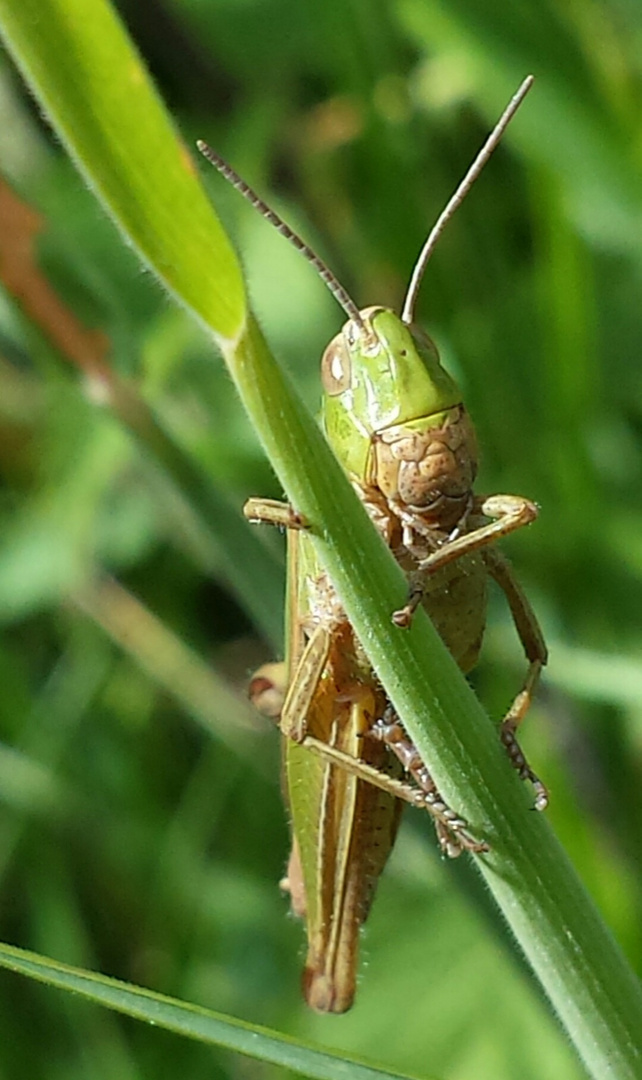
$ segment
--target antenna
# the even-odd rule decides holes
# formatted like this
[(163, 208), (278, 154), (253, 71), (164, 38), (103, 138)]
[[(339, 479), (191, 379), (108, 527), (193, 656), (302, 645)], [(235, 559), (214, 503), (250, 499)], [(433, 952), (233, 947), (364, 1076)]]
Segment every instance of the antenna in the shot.
[(331, 292), (351, 320), (363, 331), (364, 323), (358, 308), (345, 289), (322, 259), (305, 243), (299, 235), (290, 228), (276, 212), (272, 210), (236, 172), (233, 168), (204, 141), (198, 139), (196, 146), (203, 155), (251, 204), (267, 220), (293, 245), (316, 270)]
[(502, 137), (505, 130), (533, 84), (534, 78), (530, 74), (523, 82), (511, 100), (463, 179), (435, 223), (422, 249), (413, 271), (402, 310), (401, 319), (407, 325), (413, 321), (414, 308), (418, 292), (425, 269), (443, 229), (455, 212), (480, 174)]

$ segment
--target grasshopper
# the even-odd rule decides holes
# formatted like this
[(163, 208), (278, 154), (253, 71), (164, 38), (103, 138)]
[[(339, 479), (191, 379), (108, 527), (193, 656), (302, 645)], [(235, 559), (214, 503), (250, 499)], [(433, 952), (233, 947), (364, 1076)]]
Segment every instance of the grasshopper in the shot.
[[(349, 317), (344, 327), (325, 349), (321, 364), (323, 395), (321, 421), (325, 434), (381, 535), (409, 578), (408, 603), (391, 617), (401, 629), (408, 626), (418, 605), (423, 605), (463, 672), (470, 671), (478, 659), (485, 624), (487, 581), (491, 576), (504, 592), (529, 664), (525, 681), (501, 724), (501, 737), (515, 770), (534, 785), (538, 811), (548, 804), (546, 788), (528, 766), (515, 735), (529, 707), (548, 653), (534, 612), (494, 541), (536, 519), (537, 507), (519, 496), (474, 496), (477, 455), (474, 431), (457, 384), (441, 365), (435, 345), (412, 320), (420, 280), (439, 235), (487, 161), (531, 85), (532, 77), (522, 84), (429, 235), (413, 272), (401, 317), (382, 307), (358, 308), (325, 264), (208, 145), (198, 142), (199, 149), (315, 267)], [(252, 681), (251, 694), (260, 709), (280, 719), (293, 841), (286, 883), (294, 913), (306, 919), (308, 950), (303, 980), (304, 998), (317, 1011), (341, 1013), (351, 1007), (355, 992), (359, 930), (368, 913), (377, 882), (394, 843), (403, 801), (425, 808), (433, 818), (442, 852), (450, 857), (489, 850), (485, 842), (474, 837), (465, 821), (444, 803), (425, 764), (403, 730), (306, 533), (306, 522), (287, 504), (253, 498), (244, 509), (249, 519), (283, 525), (288, 529), (287, 674), (275, 664), (259, 670)]]

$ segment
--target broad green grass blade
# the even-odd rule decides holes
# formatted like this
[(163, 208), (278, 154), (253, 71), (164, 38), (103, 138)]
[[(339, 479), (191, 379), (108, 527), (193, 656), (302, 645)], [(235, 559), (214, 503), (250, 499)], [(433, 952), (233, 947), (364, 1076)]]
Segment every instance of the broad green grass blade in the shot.
[(69, 966), (5, 944), (0, 944), (0, 965), (14, 972), (81, 996), (86, 999), (132, 1017), (202, 1042), (218, 1046), (287, 1068), (302, 1075), (323, 1080), (409, 1080), (407, 1075), (379, 1069), (354, 1059), (323, 1052), (260, 1027), (170, 998), (99, 974)]

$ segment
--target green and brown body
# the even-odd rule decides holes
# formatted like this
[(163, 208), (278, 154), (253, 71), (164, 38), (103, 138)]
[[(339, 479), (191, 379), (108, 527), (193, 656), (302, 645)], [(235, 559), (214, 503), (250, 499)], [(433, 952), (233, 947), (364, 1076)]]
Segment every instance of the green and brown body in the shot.
[[(253, 508), (249, 515), (289, 525), (288, 560), (289, 565), (287, 691), (281, 711), (287, 796), (291, 814), (293, 845), (286, 883), (295, 913), (306, 920), (308, 949), (303, 982), (306, 1001), (320, 1012), (342, 1012), (351, 1006), (355, 989), (359, 933), (396, 834), (403, 799), (424, 792), (426, 808), (433, 814), (442, 851), (453, 857), (463, 850), (482, 851), (486, 846), (469, 835), (466, 824), (443, 804), (427, 770), (397, 722), (385, 694), (299, 519), (287, 507)], [(462, 670), (469, 671), (477, 661), (485, 624), (488, 574), (505, 565), (485, 547), (495, 536), (472, 489), (476, 471), (476, 438), (455, 383), (442, 369), (435, 348), (423, 334), (418, 343), (392, 312), (371, 308), (361, 313), (366, 337), (350, 322), (327, 348), (322, 364), (324, 395), (322, 422), (327, 436), (381, 534), (413, 584), (414, 598), (395, 619), (404, 626), (420, 601)], [(399, 782), (400, 760), (419, 785), (415, 790)], [(527, 638), (532, 627), (527, 611), (521, 622)], [(530, 646), (535, 654), (540, 642), (534, 630)]]
[[(504, 741), (518, 770), (537, 784), (514, 739), (514, 731), (527, 707), (546, 653), (534, 616), (502, 557), (487, 545), (535, 516), (533, 504), (516, 497), (474, 498), (473, 489), (477, 466), (476, 438), (457, 386), (440, 365), (437, 351), (426, 336), (413, 333), (385, 308), (361, 311), (365, 335), (349, 322), (328, 347), (321, 362), (324, 393), (322, 420), (326, 435), (385, 541), (407, 574), (412, 587), (410, 605), (394, 617), (405, 626), (420, 601), (462, 670), (468, 672), (477, 660), (484, 632), (489, 573), (504, 587), (530, 662), (528, 679), (506, 722)], [(303, 988), (308, 1004), (321, 1011), (344, 1012), (354, 997), (359, 931), (369, 909), (376, 884), (394, 842), (400, 814), (399, 800), (308, 746), (310, 739), (387, 775), (398, 775), (399, 763), (372, 733), (389, 713), (389, 703), (304, 530), (292, 529), (289, 535), (289, 611), (288, 692), (280, 720), (285, 739), (285, 764), (294, 846), (287, 877), (294, 912), (306, 918), (308, 949)], [(469, 837), (462, 822), (454, 829), (436, 819), (442, 850), (451, 855), (484, 848)], [(388, 744), (408, 763), (413, 748), (397, 732)], [(413, 773), (428, 792), (435, 788), (423, 765)]]
[[(348, 316), (348, 322), (325, 350), (321, 367), (323, 390), (322, 421), (326, 436), (384, 540), (408, 576), (410, 591), (407, 605), (391, 617), (398, 627), (409, 626), (416, 608), (422, 603), (460, 667), (468, 672), (477, 661), (485, 624), (487, 579), (490, 574), (504, 590), (529, 663), (526, 679), (502, 723), (501, 736), (515, 769), (536, 786), (538, 810), (547, 804), (546, 790), (527, 765), (514, 734), (528, 708), (547, 653), (535, 616), (504, 558), (488, 545), (536, 518), (536, 506), (520, 496), (474, 497), (473, 490), (477, 464), (475, 437), (457, 385), (441, 365), (434, 344), (412, 322), (420, 279), (439, 235), (484, 166), (532, 84), (530, 76), (521, 84), (428, 236), (412, 274), (401, 318), (384, 308), (359, 309), (329, 268), (213, 149), (199, 142), (203, 154), (314, 266)], [(359, 929), (369, 910), (374, 888), (393, 844), (402, 798), (430, 811), (443, 853), (450, 855), (488, 850), (468, 832), (466, 822), (443, 803), (427, 768), (401, 726), (318, 560), (304, 522), (290, 506), (251, 499), (244, 510), (250, 519), (284, 525), (290, 529), (287, 675), (269, 665), (252, 680), (251, 693), (259, 708), (278, 719), (285, 738), (285, 768), (294, 839), (287, 880), (294, 912), (305, 918), (309, 945), (303, 987), (308, 1004), (323, 1012), (341, 1012), (350, 1007), (354, 995)], [(399, 762), (414, 784), (398, 779)]]
[[(478, 659), (486, 620), (487, 584), (490, 574), (505, 592), (529, 662), (527, 678), (503, 722), (501, 735), (516, 770), (536, 785), (538, 809), (546, 805), (546, 791), (527, 765), (514, 734), (529, 705), (547, 653), (534, 614), (502, 555), (491, 546), (496, 539), (534, 519), (537, 509), (528, 500), (512, 496), (474, 497), (477, 456), (475, 434), (457, 386), (441, 366), (436, 349), (423, 333), (411, 330), (386, 308), (361, 311), (361, 327), (349, 321), (327, 348), (322, 361), (323, 400), (322, 423), (328, 439), (383, 538), (408, 576), (411, 594), (407, 606), (392, 617), (399, 626), (407, 626), (421, 602), (462, 671), (469, 672)], [(289, 568), (287, 690), (280, 715), (293, 844), (286, 882), (294, 913), (306, 919), (308, 947), (303, 983), (307, 1003), (321, 1012), (343, 1012), (351, 1006), (355, 991), (359, 932), (396, 835), (402, 798), (425, 806), (433, 816), (442, 851), (451, 856), (486, 848), (467, 831), (467, 824), (443, 803), (425, 766), (407, 739), (319, 561), (305, 526), (289, 508), (253, 500), (247, 516), (289, 525)], [(401, 761), (419, 786), (413, 789), (398, 779)]]

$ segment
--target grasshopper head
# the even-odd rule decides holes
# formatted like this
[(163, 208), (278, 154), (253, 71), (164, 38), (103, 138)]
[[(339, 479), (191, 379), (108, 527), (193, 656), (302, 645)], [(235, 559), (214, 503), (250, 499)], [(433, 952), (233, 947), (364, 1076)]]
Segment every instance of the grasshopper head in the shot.
[(373, 438), (388, 428), (440, 414), (462, 402), (462, 395), (456, 383), (441, 365), (436, 347), (427, 335), (416, 326), (407, 327), (390, 309), (371, 307), (361, 311), (362, 326), (350, 319), (327, 347), (322, 359), (321, 370), (323, 389), (322, 422), (327, 438), (350, 476), (365, 482)]

